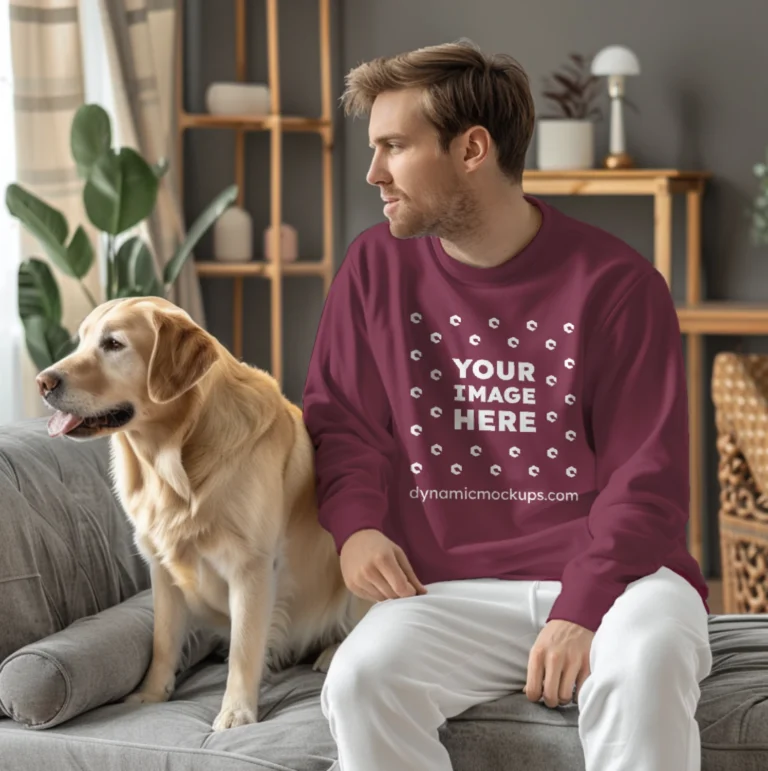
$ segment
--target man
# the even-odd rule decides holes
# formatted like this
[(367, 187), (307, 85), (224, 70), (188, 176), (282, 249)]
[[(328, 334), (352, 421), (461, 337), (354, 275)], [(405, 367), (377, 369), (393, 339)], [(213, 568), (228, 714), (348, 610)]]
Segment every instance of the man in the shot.
[(379, 188), (387, 221), (371, 227), (354, 240), (331, 288), (321, 319), (305, 387), (303, 412), (315, 445), (321, 522), (335, 538), (346, 583), (355, 594), (377, 602), (337, 651), (323, 688), (322, 705), (338, 747), (340, 771), (449, 771), (452, 763), (437, 734), (441, 723), (475, 705), (519, 690), (553, 708), (576, 700), (586, 771), (697, 771), (700, 767), (699, 731), (694, 717), (701, 681), (711, 670), (705, 582), (686, 546), (689, 487), (686, 382), (677, 317), (667, 285), (653, 265), (615, 236), (571, 218), (522, 191), (521, 178), (535, 119), (527, 76), (510, 56), (487, 57), (470, 43), (431, 47), (363, 64), (350, 72), (343, 100), (347, 114), (368, 114), (373, 157), (366, 181)]

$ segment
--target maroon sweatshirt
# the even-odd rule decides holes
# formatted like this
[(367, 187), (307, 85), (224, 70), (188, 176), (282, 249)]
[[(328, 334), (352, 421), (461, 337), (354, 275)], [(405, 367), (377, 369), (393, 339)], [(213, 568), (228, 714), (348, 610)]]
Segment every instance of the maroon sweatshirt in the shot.
[(403, 548), (422, 583), (483, 577), (562, 581), (562, 591), (548, 618), (570, 620), (594, 631), (627, 584), (666, 566), (689, 580), (707, 603), (707, 585), (687, 546), (689, 487), (687, 389), (678, 318), (666, 282), (650, 262), (612, 234), (569, 217), (537, 198), (526, 197), (542, 211), (542, 224), (533, 241), (513, 258), (494, 268), (473, 267), (449, 257), (436, 236), (397, 240), (386, 222), (367, 229), (354, 240), (334, 280), (321, 317), (303, 397), (304, 418), (315, 447), (320, 522), (334, 537), (338, 551), (350, 535), (363, 528), (377, 528)]

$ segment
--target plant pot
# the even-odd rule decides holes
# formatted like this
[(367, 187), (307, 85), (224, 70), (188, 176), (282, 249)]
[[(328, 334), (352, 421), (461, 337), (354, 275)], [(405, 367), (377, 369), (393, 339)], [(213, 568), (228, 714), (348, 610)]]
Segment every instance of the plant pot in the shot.
[(537, 151), (537, 167), (541, 170), (587, 169), (594, 167), (594, 123), (590, 120), (564, 119), (539, 119), (538, 124)]

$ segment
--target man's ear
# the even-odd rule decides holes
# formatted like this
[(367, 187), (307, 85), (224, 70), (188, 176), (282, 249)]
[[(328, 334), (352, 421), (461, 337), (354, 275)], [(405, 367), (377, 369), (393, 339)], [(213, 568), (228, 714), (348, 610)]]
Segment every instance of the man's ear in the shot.
[(208, 334), (183, 314), (155, 311), (152, 316), (156, 332), (154, 344), (149, 363), (147, 386), (150, 399), (157, 404), (167, 403), (179, 397), (199, 382), (217, 360), (217, 353), (213, 342)]

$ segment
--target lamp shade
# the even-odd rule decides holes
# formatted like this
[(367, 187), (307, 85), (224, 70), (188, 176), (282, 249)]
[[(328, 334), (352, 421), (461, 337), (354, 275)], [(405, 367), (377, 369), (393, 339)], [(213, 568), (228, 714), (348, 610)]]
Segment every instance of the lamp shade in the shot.
[(623, 46), (613, 45), (603, 49), (594, 57), (591, 67), (592, 74), (599, 76), (624, 75), (637, 75), (641, 72), (638, 57), (629, 49)]

